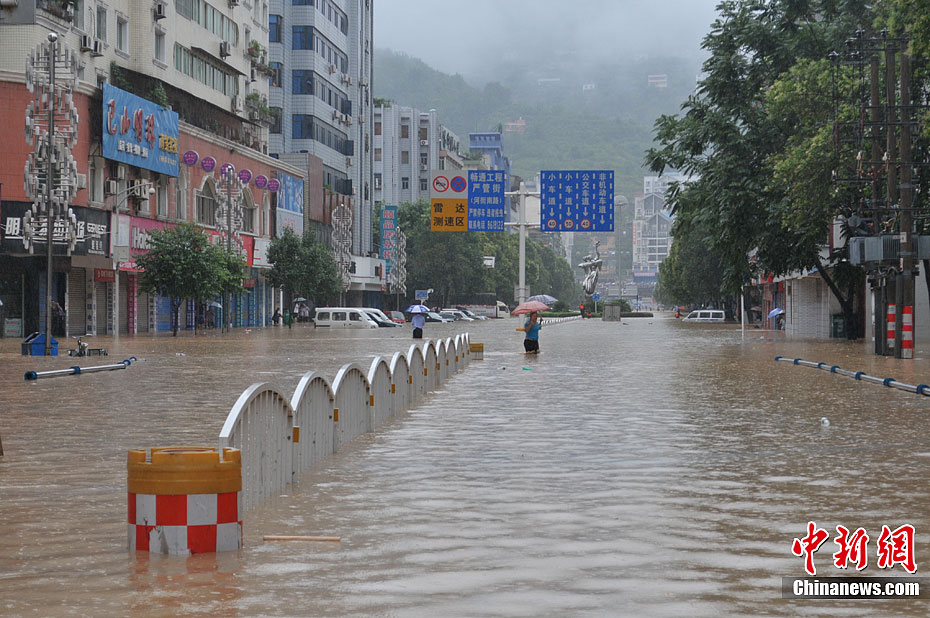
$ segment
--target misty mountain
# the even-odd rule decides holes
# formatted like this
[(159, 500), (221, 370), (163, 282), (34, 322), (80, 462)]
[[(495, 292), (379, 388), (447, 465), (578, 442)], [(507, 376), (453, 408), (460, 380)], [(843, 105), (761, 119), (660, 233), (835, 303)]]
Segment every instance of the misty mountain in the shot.
[(699, 68), (697, 59), (633, 57), (595, 64), (580, 62), (570, 54), (551, 57), (544, 63), (527, 66), (515, 58), (502, 58), (495, 71), (502, 81), (489, 81), (482, 87), (471, 85), (462, 75), (450, 75), (431, 68), (422, 60), (380, 48), (375, 55), (374, 96), (425, 111), (436, 108), (440, 122), (458, 134), (466, 148), (468, 132), (504, 129), (504, 152), (510, 159), (513, 173), (528, 178), (543, 169), (615, 169), (615, 191), (628, 195), (642, 188), (644, 151), (651, 145), (654, 120), (661, 114), (676, 113), (680, 105), (694, 89)]

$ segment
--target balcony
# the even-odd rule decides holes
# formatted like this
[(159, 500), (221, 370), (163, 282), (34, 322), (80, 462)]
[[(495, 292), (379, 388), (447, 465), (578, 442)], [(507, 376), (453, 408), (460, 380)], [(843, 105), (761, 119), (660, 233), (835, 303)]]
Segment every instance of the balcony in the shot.
[(59, 18), (69, 22), (73, 20), (76, 0), (37, 0), (36, 5), (38, 9), (43, 10)]

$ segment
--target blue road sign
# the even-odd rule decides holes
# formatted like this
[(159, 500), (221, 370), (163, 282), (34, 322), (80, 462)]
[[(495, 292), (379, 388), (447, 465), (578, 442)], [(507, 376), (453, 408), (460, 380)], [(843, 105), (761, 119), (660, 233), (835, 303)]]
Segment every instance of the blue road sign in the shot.
[(600, 299), (600, 294), (596, 292), (592, 295), (592, 299), (595, 301), (601, 300)]
[(416, 290), (415, 293), (415, 299), (420, 300), (425, 300), (429, 298), (429, 291), (431, 290)]
[(568, 170), (566, 171), (542, 171), (540, 185), (541, 231), (548, 232), (566, 231), (571, 232), (614, 232), (614, 172), (610, 170)]
[[(468, 174), (468, 231), (503, 232), (506, 206), (505, 195), (506, 176), (503, 170), (471, 170)], [(454, 179), (451, 187), (455, 187)]]

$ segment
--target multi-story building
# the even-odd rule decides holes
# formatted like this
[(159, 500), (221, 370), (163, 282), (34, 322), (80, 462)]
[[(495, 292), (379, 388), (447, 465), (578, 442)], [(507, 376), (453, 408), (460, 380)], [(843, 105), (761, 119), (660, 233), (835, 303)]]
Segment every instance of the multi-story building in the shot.
[[(59, 335), (134, 333), (170, 329), (170, 299), (141, 293), (133, 257), (145, 251), (148, 230), (169, 228), (179, 221), (192, 221), (239, 251), (247, 265), (246, 292), (235, 297), (227, 308), (233, 327), (269, 323), (274, 293), (264, 281), (265, 252), (272, 236), (284, 226), (303, 227), (305, 173), (267, 155), (268, 130), (274, 119), (267, 104), (269, 66), (267, 53), (268, 11), (267, 0), (186, 0), (143, 2), (128, 0), (27, 0), (0, 4), (0, 35), (5, 51), (0, 57), (0, 98), (9, 121), (0, 125), (0, 182), (3, 186), (0, 227), (0, 292), (7, 335), (43, 330), (46, 292), (44, 232), (25, 234), (31, 203), (23, 188), (23, 166), (31, 150), (23, 134), (27, 106), (33, 98), (26, 88), (28, 55), (53, 32), (59, 34), (56, 43), (75, 52), (73, 100), (79, 119), (74, 155), (79, 188), (69, 204), (78, 240), (70, 253), (55, 231), (51, 298), (65, 308), (66, 316), (56, 329)], [(193, 327), (205, 310), (188, 302), (181, 314), (181, 327)], [(221, 172), (232, 165), (243, 189), (230, 192)]]
[(654, 285), (657, 281), (659, 265), (668, 256), (672, 241), (671, 230), (674, 219), (666, 209), (665, 194), (672, 181), (684, 181), (686, 177), (679, 174), (668, 175), (644, 177), (644, 194), (636, 196), (634, 201), (633, 244), (632, 266), (635, 282), (639, 285)]
[[(271, 128), (269, 151), (274, 157), (301, 165), (305, 154), (315, 155), (322, 160), (323, 185), (329, 201), (342, 203), (351, 208), (353, 217), (351, 253), (360, 258), (369, 258), (372, 253), (372, 108), (371, 95), (373, 44), (372, 39), (373, 14), (370, 0), (270, 0), (269, 37), (271, 75), (269, 100), (278, 120)], [(371, 291), (369, 283), (353, 276), (352, 291), (361, 292)], [(359, 259), (356, 266), (367, 271), (368, 267)]]
[(462, 162), (459, 156), (459, 137), (439, 123), (437, 110), (425, 112), (387, 102), (374, 109), (374, 150), (373, 154), (374, 180), (374, 198), (376, 204), (397, 204), (423, 199), (428, 200), (430, 196), (430, 170), (447, 169), (462, 169)]

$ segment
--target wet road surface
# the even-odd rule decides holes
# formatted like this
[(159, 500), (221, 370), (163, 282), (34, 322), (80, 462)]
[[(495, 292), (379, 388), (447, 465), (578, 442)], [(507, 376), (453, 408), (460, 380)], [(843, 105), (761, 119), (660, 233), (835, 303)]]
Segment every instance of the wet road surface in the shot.
[[(614, 323), (575, 321), (543, 328), (540, 356), (524, 356), (516, 319), (428, 326), (426, 336), (441, 337), (468, 330), (486, 353), (427, 399), (304, 473), (288, 492), (248, 512), (245, 521), (245, 550), (181, 558), (126, 552), (126, 450), (183, 443), (214, 445), (226, 414), (241, 391), (255, 381), (272, 381), (290, 393), (306, 370), (321, 371), (329, 380), (346, 361), (368, 366), (373, 356), (409, 348), (410, 328), (334, 331), (306, 327), (216, 334), (90, 340), (109, 348), (110, 356), (79, 359), (20, 357), (18, 341), (0, 340), (0, 429), (5, 455), (0, 464), (0, 615), (59, 616), (542, 616), (927, 615), (927, 601), (802, 601), (781, 599), (781, 576), (803, 576), (803, 563), (789, 548), (811, 519), (832, 534), (815, 557), (819, 577), (844, 574), (832, 565), (834, 526), (864, 527), (872, 538), (867, 575), (906, 576), (900, 565), (885, 571), (875, 568), (875, 543), (881, 526), (915, 525), (918, 575), (930, 557), (926, 534), (930, 527), (928, 410), (930, 399), (772, 360), (775, 355), (799, 357), (915, 384), (930, 382), (930, 364), (919, 340), (914, 362), (872, 356), (863, 343), (786, 341), (783, 334), (715, 325), (688, 325), (660, 316)], [(25, 382), (24, 371), (114, 363), (130, 355), (140, 359), (126, 370)], [(265, 534), (341, 536), (340, 544), (263, 543)]]

